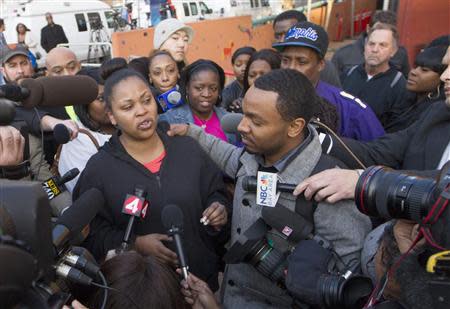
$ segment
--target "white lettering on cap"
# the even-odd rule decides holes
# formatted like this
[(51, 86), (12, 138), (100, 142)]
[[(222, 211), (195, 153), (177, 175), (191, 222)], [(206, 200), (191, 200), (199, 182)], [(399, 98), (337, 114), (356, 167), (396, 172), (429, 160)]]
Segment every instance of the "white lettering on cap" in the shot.
[(305, 38), (311, 40), (311, 41), (315, 41), (318, 39), (318, 35), (316, 31), (310, 27), (308, 29), (302, 28), (295, 28), (290, 31), (289, 32), (285, 39), (286, 40), (293, 38), (297, 39), (301, 38)]

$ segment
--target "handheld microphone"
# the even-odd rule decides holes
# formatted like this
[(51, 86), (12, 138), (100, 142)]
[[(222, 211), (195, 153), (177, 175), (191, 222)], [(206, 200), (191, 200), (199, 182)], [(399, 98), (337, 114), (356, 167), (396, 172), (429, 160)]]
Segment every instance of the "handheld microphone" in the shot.
[(134, 195), (127, 194), (122, 210), (122, 214), (123, 213), (130, 216), (129, 220), (119, 252), (122, 252), (128, 250), (130, 237), (134, 223), (135, 217), (140, 217), (144, 218), (146, 214), (147, 207), (148, 205), (146, 201), (146, 192), (143, 187), (137, 186), (134, 191)]
[[(257, 178), (253, 176), (245, 176), (244, 178), (243, 176), (242, 186), (243, 190), (250, 192), (256, 192), (257, 190)], [(296, 187), (296, 185), (292, 184), (281, 183), (277, 182), (277, 191), (282, 192), (289, 193), (293, 193)]]
[(52, 233), (53, 244), (58, 255), (68, 247), (86, 227), (96, 215), (105, 202), (101, 191), (95, 188), (91, 188), (82, 194), (58, 219)]
[(164, 207), (162, 211), (161, 218), (163, 226), (167, 229), (168, 235), (173, 236), (178, 257), (183, 274), (184, 279), (187, 280), (188, 274), (188, 267), (183, 248), (182, 242), (181, 235), (183, 228), (183, 213), (179, 207), (175, 205), (171, 204)]
[(262, 217), (267, 224), (281, 233), (285, 236), (287, 240), (297, 243), (302, 240), (307, 239), (313, 238), (313, 224), (309, 222), (296, 212), (290, 210), (285, 207), (281, 206), (274, 207), (262, 207)]
[(178, 90), (178, 86), (175, 86), (175, 87), (161, 94), (156, 98), (163, 111), (165, 112), (171, 109), (179, 106), (183, 104), (184, 103), (182, 99), (181, 93)]
[(67, 190), (64, 184), (72, 180), (79, 174), (79, 170), (76, 168), (70, 170), (61, 177), (55, 176), (51, 177), (42, 183), (42, 187), (47, 194), (49, 200), (53, 215), (58, 216), (68, 207), (72, 204), (72, 196)]
[(225, 115), (224, 115), (220, 121), (222, 129), (225, 133), (234, 134), (239, 134), (237, 128), (243, 117), (243, 114), (239, 113), (229, 113)]
[(63, 124), (58, 124), (54, 127), (53, 132), (53, 136), (55, 140), (58, 144), (65, 144), (69, 142), (71, 138), (72, 132), (72, 130)]
[(89, 104), (97, 98), (98, 92), (98, 86), (95, 80), (87, 76), (76, 75), (78, 76), (41, 77), (36, 79), (29, 78), (21, 80), (20, 87), (26, 89), (20, 91), (28, 91), (29, 95), (25, 98), (21, 100), (22, 105), (27, 108), (31, 108), (37, 106), (63, 106)]
[(15, 102), (20, 102), (28, 97), (29, 97), (30, 93), (29, 89), (18, 86), (20, 85), (12, 84), (5, 84), (0, 86), (0, 98), (4, 98)]

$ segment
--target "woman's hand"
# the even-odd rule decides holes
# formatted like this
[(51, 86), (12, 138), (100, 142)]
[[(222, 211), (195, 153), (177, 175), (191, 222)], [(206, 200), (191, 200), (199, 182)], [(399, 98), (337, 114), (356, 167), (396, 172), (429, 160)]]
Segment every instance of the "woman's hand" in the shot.
[(164, 234), (153, 233), (137, 237), (135, 243), (136, 250), (140, 253), (144, 255), (152, 255), (163, 262), (168, 264), (177, 265), (178, 263), (177, 257), (176, 253), (167, 248), (161, 241), (172, 241), (172, 238)]
[(237, 98), (239, 99), (236, 99), (229, 105), (228, 109), (230, 112), (237, 113), (242, 113), (242, 98)]
[[(181, 283), (182, 287), (181, 291), (184, 296), (186, 302), (191, 305), (193, 309), (219, 309), (220, 307), (217, 302), (213, 293), (205, 282), (190, 273), (189, 274), (187, 280), (183, 280)], [(181, 274), (181, 269), (177, 269), (177, 273)]]
[(168, 136), (184, 136), (187, 134), (189, 126), (186, 124), (171, 124), (170, 127), (169, 131), (167, 131)]
[(214, 202), (203, 212), (203, 216), (200, 221), (202, 223), (205, 225), (209, 225), (211, 226), (218, 231), (227, 223), (228, 215), (227, 211), (225, 207), (225, 206), (218, 202)]

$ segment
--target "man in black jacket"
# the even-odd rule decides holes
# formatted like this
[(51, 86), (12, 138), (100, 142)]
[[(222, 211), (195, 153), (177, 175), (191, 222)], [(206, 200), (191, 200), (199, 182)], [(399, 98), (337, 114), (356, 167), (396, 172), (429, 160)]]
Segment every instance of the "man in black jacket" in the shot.
[(351, 68), (343, 81), (343, 89), (347, 92), (359, 98), (371, 107), (384, 127), (391, 123), (393, 119), (402, 113), (407, 107), (404, 102), (404, 96), (406, 92), (406, 79), (390, 61), (398, 48), (398, 33), (395, 27), (387, 24), (377, 23), (369, 32), (365, 46), (364, 53), (364, 63)]
[[(370, 23), (367, 30), (361, 34), (355, 42), (342, 47), (335, 52), (332, 58), (332, 62), (333, 62), (340, 75), (341, 81), (351, 67), (358, 65), (364, 62), (364, 45), (367, 38), (367, 31), (377, 23), (389, 24), (395, 26), (396, 26), (397, 22), (395, 13), (391, 11), (376, 11), (372, 16)], [(406, 49), (401, 45), (391, 60), (396, 67), (406, 78), (410, 70)]]
[[(346, 144), (366, 166), (375, 165), (385, 165), (396, 169), (426, 171), (440, 169), (450, 158), (450, 46), (442, 62), (448, 67), (441, 76), (441, 80), (445, 83), (446, 100), (434, 103), (416, 122), (407, 129), (386, 135), (374, 141), (365, 143), (349, 139), (344, 139)], [(303, 192), (308, 199), (325, 200), (330, 203), (334, 203), (342, 199), (352, 199), (359, 176), (359, 172), (354, 170), (343, 170), (331, 169), (315, 175), (307, 179), (298, 185), (294, 193), (297, 195)], [(333, 146), (330, 153), (340, 159), (350, 168), (361, 168), (351, 156), (339, 146)], [(334, 145), (338, 142), (334, 141)]]
[(47, 53), (59, 44), (64, 43), (68, 43), (68, 40), (63, 29), (60, 25), (54, 23), (51, 13), (47, 13), (45, 15), (48, 25), (41, 29), (41, 45)]

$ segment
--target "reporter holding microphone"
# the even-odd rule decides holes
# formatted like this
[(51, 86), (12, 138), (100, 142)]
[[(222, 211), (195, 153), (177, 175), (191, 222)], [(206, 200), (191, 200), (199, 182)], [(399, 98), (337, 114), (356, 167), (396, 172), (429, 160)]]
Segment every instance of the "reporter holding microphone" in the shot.
[(147, 192), (148, 209), (144, 219), (137, 219), (134, 224), (131, 241), (137, 251), (144, 255), (152, 255), (164, 263), (174, 267), (178, 263), (172, 239), (168, 237), (160, 219), (162, 210), (168, 204), (178, 205), (183, 212), (184, 222), (183, 240), (190, 271), (208, 283), (212, 290), (218, 290), (218, 275), (220, 258), (217, 250), (227, 239), (228, 231), (227, 224), (230, 213), (229, 204), (225, 197), (221, 173), (211, 160), (192, 139), (184, 137), (170, 137), (166, 135), (165, 123), (158, 124), (157, 104), (151, 92), (148, 82), (138, 73), (128, 69), (124, 59), (116, 58), (104, 63), (101, 69), (102, 76), (105, 80), (104, 97), (110, 120), (118, 129), (108, 142), (89, 160), (73, 192), (75, 199), (90, 188), (95, 187), (102, 191), (106, 201), (105, 206), (91, 223), (89, 235), (84, 244), (98, 260), (104, 258), (108, 251), (118, 248), (122, 241), (129, 217), (121, 213), (126, 195), (133, 193), (138, 184)]

